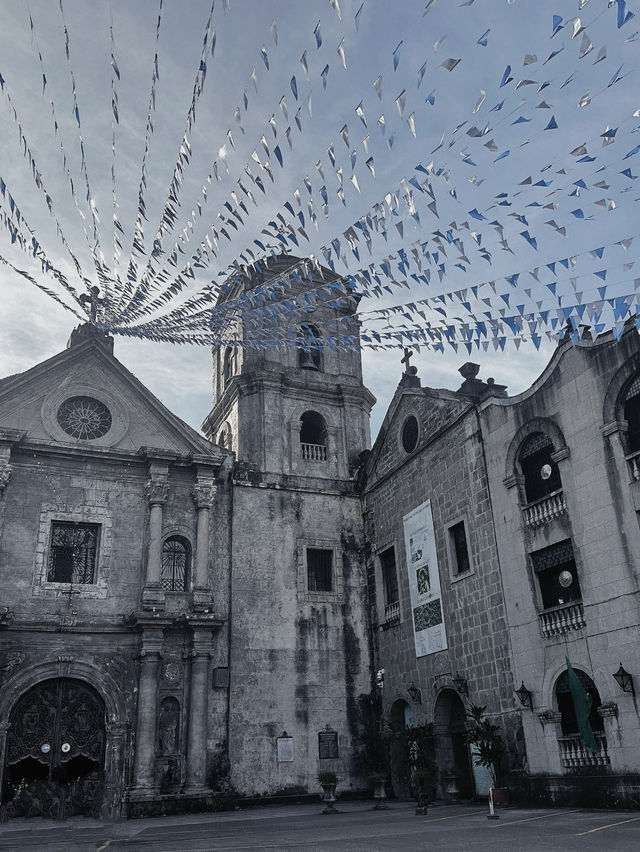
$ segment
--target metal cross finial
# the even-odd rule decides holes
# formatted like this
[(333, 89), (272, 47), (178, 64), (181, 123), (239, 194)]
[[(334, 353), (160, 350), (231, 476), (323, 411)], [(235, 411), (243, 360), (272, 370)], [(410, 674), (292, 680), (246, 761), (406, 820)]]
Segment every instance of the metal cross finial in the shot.
[(406, 364), (405, 370), (405, 374), (410, 374), (410, 359), (414, 354), (412, 350), (406, 347), (404, 349), (404, 356), (401, 360), (401, 364)]
[(79, 298), (82, 303), (90, 305), (90, 318), (91, 322), (96, 323), (98, 307), (104, 305), (104, 299), (99, 298), (100, 289), (96, 286), (92, 286), (90, 289), (90, 294), (82, 294)]

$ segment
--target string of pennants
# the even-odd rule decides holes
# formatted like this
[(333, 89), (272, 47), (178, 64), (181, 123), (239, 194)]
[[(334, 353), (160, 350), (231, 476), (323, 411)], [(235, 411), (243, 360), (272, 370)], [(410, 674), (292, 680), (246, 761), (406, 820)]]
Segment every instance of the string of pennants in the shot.
[[(286, 89), (265, 105), (259, 94), (266, 76), (282, 65), (277, 20), (271, 23), (226, 132), (210, 149), (217, 152), (194, 200), (185, 206), (186, 174), (194, 161), (192, 142), (208, 74), (231, 2), (211, 3), (203, 30), (192, 95), (170, 183), (151, 246), (145, 239), (148, 185), (162, 56), (163, 0), (158, 1), (150, 91), (130, 253), (124, 253), (126, 230), (117, 193), (117, 139), (122, 134), (117, 29), (110, 21), (112, 261), (104, 259), (98, 203), (90, 181), (80, 109), (82, 87), (73, 64), (72, 29), (58, 0), (80, 169), (76, 177), (65, 145), (65, 134), (31, 11), (29, 29), (65, 183), (79, 217), (95, 272), (95, 281), (80, 263), (81, 250), (63, 229), (57, 198), (49, 192), (7, 76), (0, 73), (0, 93), (16, 130), (17, 150), (28, 164), (34, 186), (45, 204), (78, 281), (69, 281), (60, 247), (45, 249), (4, 179), (0, 176), (0, 229), (52, 285), (0, 255), (1, 263), (81, 318), (92, 312), (83, 291), (99, 283), (102, 297), (96, 323), (110, 333), (181, 344), (289, 347), (306, 343), (300, 324), (321, 304), (333, 308), (335, 318), (318, 346), (389, 348), (410, 343), (441, 351), (445, 346), (493, 349), (567, 335), (576, 342), (587, 330), (620, 334), (627, 318), (637, 316), (640, 278), (633, 275), (640, 235), (633, 234), (575, 254), (548, 254), (558, 238), (572, 240), (586, 223), (607, 223), (612, 214), (630, 218), (639, 198), (640, 102), (632, 103), (635, 69), (616, 62), (620, 47), (640, 39), (629, 23), (636, 17), (626, 0), (572, 0), (578, 16), (551, 14), (547, 45), (520, 48), (521, 66), (511, 60), (498, 77), (474, 94), (460, 121), (446, 127), (413, 169), (388, 184), (388, 166), (399, 151), (429, 135), (449, 92), (448, 84), (473, 50), (483, 52), (491, 43), (493, 26), (476, 35), (444, 33), (416, 71), (409, 68), (413, 22), (407, 19), (407, 34), (388, 48), (385, 68), (327, 126), (322, 156), (299, 172), (300, 153), (317, 149), (313, 109), (327, 109), (331, 79), (348, 74), (359, 56), (361, 31), (372, 26), (375, 0), (364, 0), (348, 21), (336, 0), (315, 4), (313, 20), (301, 35), (299, 60)], [(551, 135), (553, 155), (539, 168), (533, 156), (526, 171), (507, 178), (501, 192), (486, 192), (526, 147), (548, 149)], [(588, 138), (574, 139), (559, 102), (571, 95), (574, 110), (592, 109)], [(264, 285), (238, 295), (238, 281), (269, 272), (272, 262), (294, 252), (289, 270)], [(510, 255), (521, 271), (486, 279), (486, 271)], [(243, 163), (238, 140), (254, 136), (258, 143)], [(360, 211), (365, 188), (368, 208), (344, 227), (348, 210)], [(598, 37), (605, 21), (616, 44), (601, 44)], [(435, 14), (436, 0), (429, 0), (420, 12), (426, 21)], [(556, 66), (562, 53), (571, 57), (570, 72)], [(621, 250), (629, 258), (609, 265), (610, 258)], [(462, 0), (457, 8), (472, 7), (476, 0)], [(602, 268), (581, 271), (589, 260)], [(264, 123), (255, 113), (266, 107)], [(450, 57), (439, 51), (450, 43)], [(169, 250), (166, 238), (177, 233)]]

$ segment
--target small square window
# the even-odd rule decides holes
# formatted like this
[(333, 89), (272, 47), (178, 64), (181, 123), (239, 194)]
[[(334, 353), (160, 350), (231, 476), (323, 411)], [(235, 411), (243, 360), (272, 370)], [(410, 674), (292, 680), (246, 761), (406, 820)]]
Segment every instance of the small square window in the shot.
[(450, 544), (450, 551), (453, 558), (454, 568), (454, 575), (457, 576), (470, 571), (470, 564), (466, 534), (464, 521), (462, 521), (449, 528)]
[(95, 572), (97, 548), (100, 525), (94, 524), (52, 521), (47, 578), (48, 582), (76, 584), (95, 584)]
[(307, 547), (307, 587), (309, 592), (333, 592), (333, 550)]

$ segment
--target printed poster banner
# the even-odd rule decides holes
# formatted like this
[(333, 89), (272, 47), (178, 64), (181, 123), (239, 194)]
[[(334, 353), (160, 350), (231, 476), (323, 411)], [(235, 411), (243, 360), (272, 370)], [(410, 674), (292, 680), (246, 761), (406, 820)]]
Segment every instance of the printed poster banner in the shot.
[(403, 517), (406, 557), (412, 612), (416, 653), (417, 657), (425, 656), (448, 648), (442, 610), (440, 581), (430, 500), (428, 500)]

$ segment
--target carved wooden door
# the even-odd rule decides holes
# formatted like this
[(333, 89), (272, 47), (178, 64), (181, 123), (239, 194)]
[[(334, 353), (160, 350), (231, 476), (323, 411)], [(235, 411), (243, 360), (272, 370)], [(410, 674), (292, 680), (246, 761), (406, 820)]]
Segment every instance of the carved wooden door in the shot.
[(4, 801), (12, 800), (15, 814), (63, 817), (75, 813), (98, 814), (102, 793), (105, 736), (105, 708), (102, 700), (95, 690), (79, 680), (60, 678), (42, 682), (21, 697), (11, 712), (6, 754), (7, 771)]

